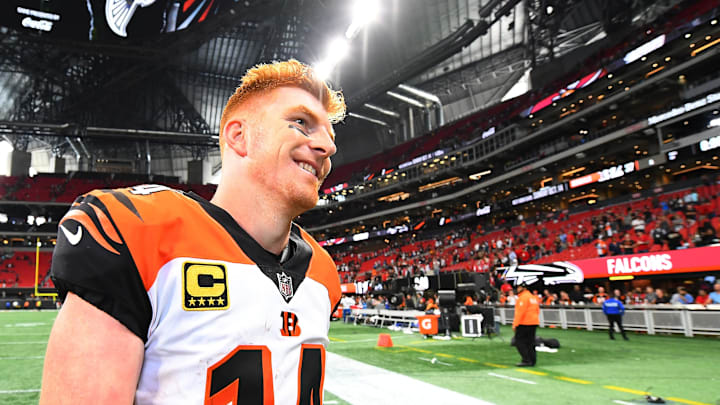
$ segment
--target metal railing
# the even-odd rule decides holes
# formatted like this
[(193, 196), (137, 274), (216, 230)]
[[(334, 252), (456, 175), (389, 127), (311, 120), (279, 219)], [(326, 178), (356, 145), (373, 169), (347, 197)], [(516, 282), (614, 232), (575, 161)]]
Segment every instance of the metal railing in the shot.
[[(709, 305), (705, 307), (701, 305), (641, 305), (637, 306), (627, 306), (623, 319), (623, 325), (626, 330), (645, 332), (650, 335), (661, 333), (672, 333), (683, 334), (688, 337), (692, 337), (696, 335), (720, 335), (720, 305)], [(540, 327), (556, 326), (564, 329), (576, 327), (583, 328), (591, 331), (597, 329), (608, 330), (608, 322), (600, 306), (574, 306), (568, 307), (542, 306), (540, 313)], [(496, 313), (500, 318), (500, 324), (511, 324), (514, 316), (514, 306), (498, 306)]]

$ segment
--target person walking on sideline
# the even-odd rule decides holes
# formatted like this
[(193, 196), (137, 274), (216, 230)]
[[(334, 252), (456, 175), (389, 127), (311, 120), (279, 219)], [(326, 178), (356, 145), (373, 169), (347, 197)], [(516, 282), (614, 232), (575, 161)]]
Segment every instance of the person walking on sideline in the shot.
[(624, 340), (629, 340), (624, 330), (622, 323), (622, 316), (624, 315), (625, 309), (623, 304), (618, 298), (620, 295), (620, 291), (616, 289), (614, 292), (614, 296), (604, 301), (602, 307), (609, 323), (609, 335), (610, 339), (614, 340), (614, 324), (617, 324)]
[(529, 291), (525, 282), (521, 282), (517, 287), (518, 293), (518, 298), (515, 307), (515, 311), (513, 323), (513, 329), (515, 336), (516, 347), (522, 358), (521, 362), (516, 365), (519, 367), (530, 367), (535, 366), (536, 362), (535, 339), (536, 329), (539, 324), (539, 299)]

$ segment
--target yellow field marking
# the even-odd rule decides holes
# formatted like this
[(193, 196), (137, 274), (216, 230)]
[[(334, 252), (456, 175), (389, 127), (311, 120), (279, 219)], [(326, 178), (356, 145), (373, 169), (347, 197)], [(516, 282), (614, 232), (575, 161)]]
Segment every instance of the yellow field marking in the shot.
[(541, 372), (527, 369), (517, 368), (516, 371), (535, 375), (544, 376), (548, 375), (549, 374), (545, 372)]
[(508, 368), (508, 366), (493, 363), (485, 362), (482, 364), (489, 366), (499, 368)]
[(586, 384), (584, 385), (590, 384), (594, 384), (590, 381), (589, 381), (578, 379), (568, 377), (560, 376), (559, 376), (554, 377), (554, 378), (565, 381), (581, 384)]
[(667, 397), (667, 399), (674, 401), (692, 405), (711, 405), (709, 404), (700, 402), (673, 397)]
[(426, 353), (427, 354), (432, 353), (431, 351), (417, 348), (411, 348), (413, 347), (409, 348), (411, 350), (422, 353)]
[(410, 342), (410, 344), (416, 345), (423, 344), (436, 343), (440, 342), (440, 341), (433, 339), (425, 339), (421, 340)]
[(447, 354), (441, 353), (434, 353), (436, 356), (448, 358), (454, 358), (455, 356)]
[(414, 348), (406, 347), (408, 346), (399, 345), (395, 345), (397, 346), (389, 347), (385, 347), (375, 346), (376, 349), (386, 352), (397, 353), (402, 353), (412, 351), (414, 351)]
[(342, 339), (331, 337), (329, 337), (329, 340), (335, 342), (347, 342), (347, 341)]
[(623, 392), (630, 393), (638, 395), (649, 395), (649, 393), (648, 392), (631, 389), (621, 387), (605, 385), (604, 388)]
[(467, 358), (461, 357), (457, 358), (462, 361), (474, 363), (479, 363), (479, 361)]

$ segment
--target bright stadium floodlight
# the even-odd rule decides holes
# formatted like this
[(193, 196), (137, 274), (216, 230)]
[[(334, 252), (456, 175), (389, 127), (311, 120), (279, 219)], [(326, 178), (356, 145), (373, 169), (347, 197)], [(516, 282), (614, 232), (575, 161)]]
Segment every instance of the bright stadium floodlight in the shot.
[(11, 153), (13, 152), (14, 148), (11, 142), (6, 138), (0, 142), (0, 175), (9, 175), (10, 171), (10, 165)]
[(333, 58), (337, 61), (341, 60), (345, 58), (349, 52), (349, 45), (345, 38), (334, 38), (330, 44), (327, 54), (328, 56), (332, 55)]
[(329, 45), (326, 54), (327, 55), (325, 59), (317, 63), (313, 66), (317, 74), (322, 80), (326, 80), (328, 78), (339, 61), (345, 58), (349, 52), (349, 44), (344, 38), (340, 37), (332, 40)]
[(7, 140), (3, 140), (1, 141), (0, 142), (0, 154), (4, 154), (12, 152), (14, 149), (13, 145), (8, 141)]
[(352, 22), (346, 31), (344, 36), (348, 39), (351, 39), (355, 37), (363, 27), (374, 21), (379, 13), (379, 0), (356, 0), (353, 5), (352, 14), (353, 12), (353, 18)]
[(334, 64), (327, 60), (325, 60), (314, 64), (314, 69), (316, 73), (321, 80), (327, 80), (329, 77), (334, 67)]

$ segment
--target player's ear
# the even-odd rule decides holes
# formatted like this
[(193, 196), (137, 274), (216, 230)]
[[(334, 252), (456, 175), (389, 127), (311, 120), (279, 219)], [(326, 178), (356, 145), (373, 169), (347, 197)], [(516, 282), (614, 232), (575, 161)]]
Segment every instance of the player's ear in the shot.
[(227, 122), (224, 129), (223, 134), (226, 147), (242, 158), (247, 156), (247, 130), (248, 126), (246, 121), (242, 119), (232, 119)]

